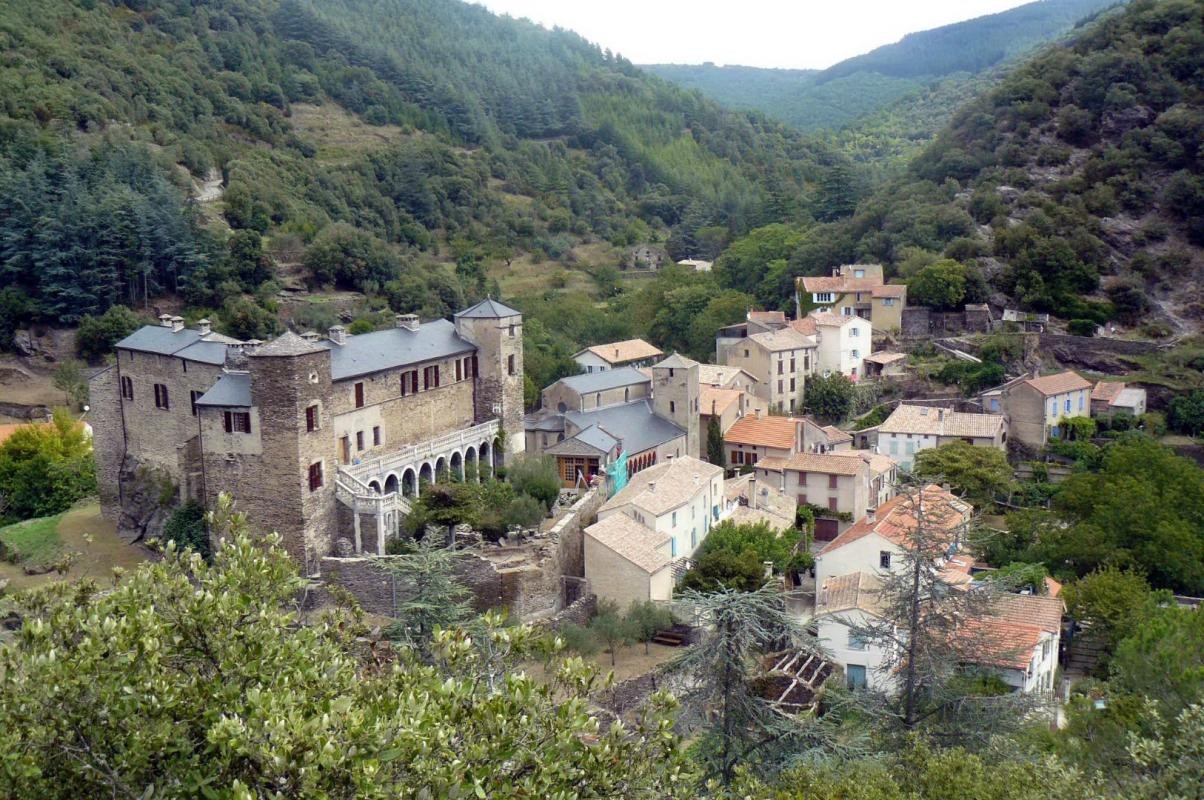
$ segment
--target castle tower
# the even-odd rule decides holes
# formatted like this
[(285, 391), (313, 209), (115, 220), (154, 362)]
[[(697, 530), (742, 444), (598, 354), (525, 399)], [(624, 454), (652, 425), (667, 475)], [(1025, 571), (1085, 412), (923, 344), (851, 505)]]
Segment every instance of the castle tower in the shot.
[(334, 431), (331, 353), (327, 347), (289, 332), (249, 352), (248, 363), (250, 400), (258, 425), (259, 458), (248, 464), (238, 482), (246, 496), (234, 495), (241, 509), (251, 512), (254, 530), (279, 532), (289, 553), (310, 575), (318, 570), (318, 558), (332, 554), (337, 525), (335, 488), (338, 466), (337, 444)]
[(521, 313), (493, 299), (487, 299), (453, 316), (458, 335), (478, 346), (477, 376), (475, 386), (475, 414), (477, 424), (498, 418), (506, 435), (506, 452), (511, 453), (523, 452), (525, 439), (523, 425), (524, 404), (523, 341)]
[(699, 363), (678, 354), (674, 354), (652, 367), (653, 377), (653, 409), (657, 415), (670, 420), (687, 432), (687, 445), (685, 454), (695, 456), (700, 452)]

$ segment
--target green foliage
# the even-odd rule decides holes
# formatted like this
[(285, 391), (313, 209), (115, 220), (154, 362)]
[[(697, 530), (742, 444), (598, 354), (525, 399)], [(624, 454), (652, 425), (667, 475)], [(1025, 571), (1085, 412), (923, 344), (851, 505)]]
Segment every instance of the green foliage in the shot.
[(816, 375), (808, 377), (805, 384), (803, 406), (806, 412), (822, 420), (833, 422), (838, 422), (848, 417), (852, 410), (856, 395), (856, 386), (843, 373), (834, 373), (829, 376)]
[(1164, 718), (1173, 718), (1189, 705), (1198, 704), (1204, 697), (1204, 613), (1199, 608), (1191, 609), (1183, 608), (1163, 597), (1163, 605), (1149, 612), (1119, 644), (1111, 664), (1112, 672), (1111, 682), (1117, 689), (1154, 700)]
[(76, 333), (77, 354), (83, 359), (90, 362), (96, 361), (111, 353), (116, 342), (134, 332), (143, 323), (135, 313), (124, 305), (113, 305), (99, 316), (86, 315), (81, 318)]
[(987, 579), (1000, 585), (1007, 591), (1014, 591), (1027, 590), (1035, 594), (1046, 594), (1045, 579), (1048, 573), (1045, 565), (1037, 563), (1012, 562), (986, 574)]
[(625, 619), (635, 640), (645, 642), (645, 652), (649, 653), (649, 644), (651, 640), (657, 633), (671, 628), (673, 624), (672, 615), (668, 608), (649, 601), (639, 602), (634, 600), (626, 614)]
[(82, 364), (74, 359), (68, 359), (59, 363), (54, 373), (53, 380), (54, 387), (64, 393), (65, 406), (69, 408), (82, 408), (89, 396), (89, 388)]
[(1013, 474), (1004, 452), (992, 447), (978, 447), (958, 439), (938, 447), (919, 451), (916, 455), (914, 469), (916, 475), (929, 481), (949, 485), (957, 495), (964, 498), (980, 510), (991, 508), (997, 497), (1007, 497), (1013, 486)]
[(1097, 326), (1096, 322), (1090, 319), (1070, 319), (1067, 324), (1068, 333), (1072, 335), (1088, 337), (1094, 336)]
[(549, 511), (558, 498), (561, 490), (561, 480), (556, 468), (555, 459), (545, 456), (525, 455), (516, 459), (508, 465), (506, 478), (517, 494), (530, 496), (542, 504), (545, 513)]
[(55, 515), (17, 522), (0, 528), (0, 558), (15, 564), (25, 564), (38, 569), (50, 566), (62, 557), (62, 542), (57, 529), (62, 516)]
[(1091, 439), (1095, 435), (1098, 426), (1095, 420), (1086, 416), (1078, 416), (1060, 420), (1059, 429), (1062, 434), (1061, 438), (1071, 441), (1083, 441)]
[(1199, 436), (1204, 429), (1204, 390), (1195, 390), (1187, 394), (1176, 395), (1170, 401), (1167, 419), (1167, 425), (1171, 430), (1193, 436)]
[(47, 516), (64, 511), (77, 501), (96, 491), (96, 479), (91, 444), (81, 425), (62, 410), (55, 412), (53, 424), (22, 426), (12, 433), (0, 446), (0, 518), (18, 520)]
[(737, 524), (728, 519), (714, 526), (703, 542), (701, 549), (703, 554), (715, 552), (742, 553), (752, 551), (760, 562), (772, 562), (775, 570), (780, 572), (785, 569), (798, 544), (800, 535), (797, 530), (775, 531), (766, 523)]
[(393, 580), (396, 606), (394, 611), (396, 619), (385, 631), (386, 636), (414, 648), (425, 660), (431, 657), (431, 646), (437, 631), (463, 624), (471, 617), (470, 593), (457, 578), (455, 572), (458, 551), (422, 540), (412, 552), (382, 561), (381, 566)]
[(712, 416), (708, 421), (706, 445), (708, 462), (726, 469), (727, 465), (723, 434), (717, 418)]
[(558, 629), (557, 634), (563, 641), (566, 649), (583, 656), (589, 656), (598, 652), (600, 646), (597, 639), (591, 630), (587, 627), (570, 622), (563, 625)]
[(725, 590), (756, 591), (765, 583), (765, 562), (771, 562), (775, 571), (784, 572), (790, 565), (801, 535), (797, 529), (780, 533), (770, 528), (766, 523), (747, 524), (741, 525), (727, 520), (715, 526), (704, 540), (695, 559), (695, 564), (682, 579), (682, 588), (708, 593)]
[(1068, 614), (1077, 621), (1088, 626), (1091, 635), (1096, 638), (1110, 656), (1118, 644), (1140, 630), (1154, 613), (1159, 603), (1171, 600), (1169, 593), (1152, 591), (1147, 581), (1139, 574), (1112, 567), (1105, 567), (1067, 584), (1063, 589)]
[(934, 376), (944, 384), (960, 386), (966, 396), (971, 396), (983, 390), (1002, 383), (1005, 377), (1005, 371), (1002, 364), (985, 360), (980, 363), (958, 360), (948, 361)]
[(965, 265), (951, 259), (942, 259), (923, 268), (908, 281), (908, 301), (916, 304), (927, 306), (940, 310), (961, 308), (966, 296), (967, 271)]
[(598, 612), (590, 622), (589, 629), (591, 633), (600, 644), (609, 652), (611, 665), (615, 666), (617, 653), (619, 648), (631, 643), (638, 633), (633, 625), (633, 621), (622, 617), (618, 608), (612, 603), (599, 603)]
[(205, 509), (198, 503), (191, 500), (173, 512), (164, 525), (162, 535), (162, 540), (175, 542), (176, 547), (182, 550), (186, 548), (194, 550), (207, 560), (211, 560), (211, 548), (209, 534), (205, 519)]
[[(421, 663), (403, 648), (387, 666), (374, 662), (359, 637), (366, 632), (355, 616), (340, 608), (305, 625), (298, 624), (296, 600), (305, 583), (275, 535), (254, 539), (226, 501), (222, 516), (233, 523), (210, 565), (194, 554), (168, 549), (162, 561), (141, 566), (104, 593), (89, 585), (63, 585), (17, 601), (24, 624), (0, 649), (0, 715), (7, 721), (0, 733), (0, 795), (36, 800), (119, 795), (235, 799), (272, 796), (365, 798), (586, 796), (685, 797), (697, 791), (660, 698), (642, 722), (600, 731), (586, 698), (596, 688), (592, 672), (576, 659), (556, 659), (541, 679), (516, 669), (495, 680), (498, 662), (534, 659), (541, 636), (527, 627), (501, 627), (497, 616), (484, 619), (476, 636), (453, 630), (435, 635), (432, 664)], [(79, 756), (62, 758), (64, 746)]]

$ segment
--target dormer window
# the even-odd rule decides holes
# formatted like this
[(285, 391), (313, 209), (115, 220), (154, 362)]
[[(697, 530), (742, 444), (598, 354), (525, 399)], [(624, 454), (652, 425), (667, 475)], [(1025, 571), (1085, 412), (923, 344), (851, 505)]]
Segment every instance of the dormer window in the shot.
[(818, 293), (813, 293), (813, 302), (826, 304), (834, 302), (834, 294), (831, 292), (822, 292)]

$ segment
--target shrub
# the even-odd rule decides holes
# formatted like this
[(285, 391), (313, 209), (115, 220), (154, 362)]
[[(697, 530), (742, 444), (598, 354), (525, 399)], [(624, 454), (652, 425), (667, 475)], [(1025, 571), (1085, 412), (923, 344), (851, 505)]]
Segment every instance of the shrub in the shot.
[(529, 496), (543, 503), (545, 511), (549, 511), (558, 498), (561, 490), (561, 480), (553, 459), (545, 456), (524, 455), (516, 459), (510, 466), (507, 473), (508, 480), (516, 493)]
[(6, 504), (5, 515), (14, 520), (51, 515), (64, 511), (78, 500), (96, 491), (95, 465), (90, 442), (85, 436), (82, 426), (63, 411), (58, 411), (52, 424), (23, 426), (14, 431), (0, 447), (0, 496)]
[(116, 342), (134, 332), (142, 322), (135, 313), (125, 306), (114, 305), (98, 317), (86, 315), (80, 320), (76, 336), (76, 348), (79, 356), (88, 361), (95, 361), (111, 353)]
[(506, 507), (502, 515), (503, 521), (508, 530), (512, 525), (527, 528), (537, 525), (547, 515), (547, 509), (543, 502), (529, 495), (520, 493), (513, 498)]
[(596, 654), (600, 648), (599, 642), (591, 630), (583, 626), (570, 622), (564, 624), (558, 629), (557, 634), (563, 641), (567, 649), (584, 656)]
[(210, 541), (205, 519), (205, 512), (200, 504), (191, 500), (175, 510), (164, 525), (162, 539), (173, 541), (179, 546), (191, 548), (200, 554), (207, 562), (211, 557)]
[(1068, 322), (1067, 329), (1071, 335), (1090, 337), (1094, 336), (1097, 326), (1093, 320), (1087, 319), (1073, 319)]

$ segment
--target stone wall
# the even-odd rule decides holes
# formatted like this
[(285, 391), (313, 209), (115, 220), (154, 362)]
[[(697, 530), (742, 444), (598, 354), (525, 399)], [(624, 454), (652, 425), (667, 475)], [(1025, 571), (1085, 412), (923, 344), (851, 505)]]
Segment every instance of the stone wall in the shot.
[[(566, 607), (565, 577), (584, 578), (583, 530), (596, 519), (597, 511), (606, 498), (605, 487), (599, 487), (588, 492), (544, 536), (520, 545), (501, 547), (486, 545), (465, 550), (457, 561), (457, 576), (471, 592), (476, 611), (504, 607), (518, 620), (527, 621), (553, 618)], [(320, 568), (323, 581), (346, 588), (369, 613), (389, 615), (395, 606), (397, 588), (391, 576), (382, 569), (382, 564), (393, 556), (363, 556), (346, 558), (330, 556), (321, 559)], [(577, 589), (581, 581), (573, 581), (573, 589)], [(584, 613), (579, 606), (575, 616)]]
[(117, 521), (121, 508), (120, 474), (122, 460), (125, 449), (125, 440), (119, 396), (118, 373), (116, 367), (107, 367), (96, 374), (89, 380), (89, 421), (93, 428), (93, 449), (101, 512), (106, 519)]
[[(43, 421), (47, 420), (53, 415), (50, 407), (44, 405), (7, 402), (0, 401), (0, 415), (20, 420)], [(102, 371), (111, 371), (107, 369)]]
[(1123, 355), (1142, 355), (1160, 350), (1164, 346), (1155, 342), (1126, 340), (1098, 337), (1087, 337), (1048, 333), (1040, 333), (1039, 338), (1041, 347), (1045, 349), (1065, 351), (1069, 353), (1077, 353), (1088, 352)]
[(991, 331), (991, 317), (988, 309), (978, 307), (955, 311), (934, 311), (924, 306), (910, 306), (903, 309), (900, 335), (907, 337), (922, 337), (934, 335), (955, 334), (978, 332), (986, 333)]

